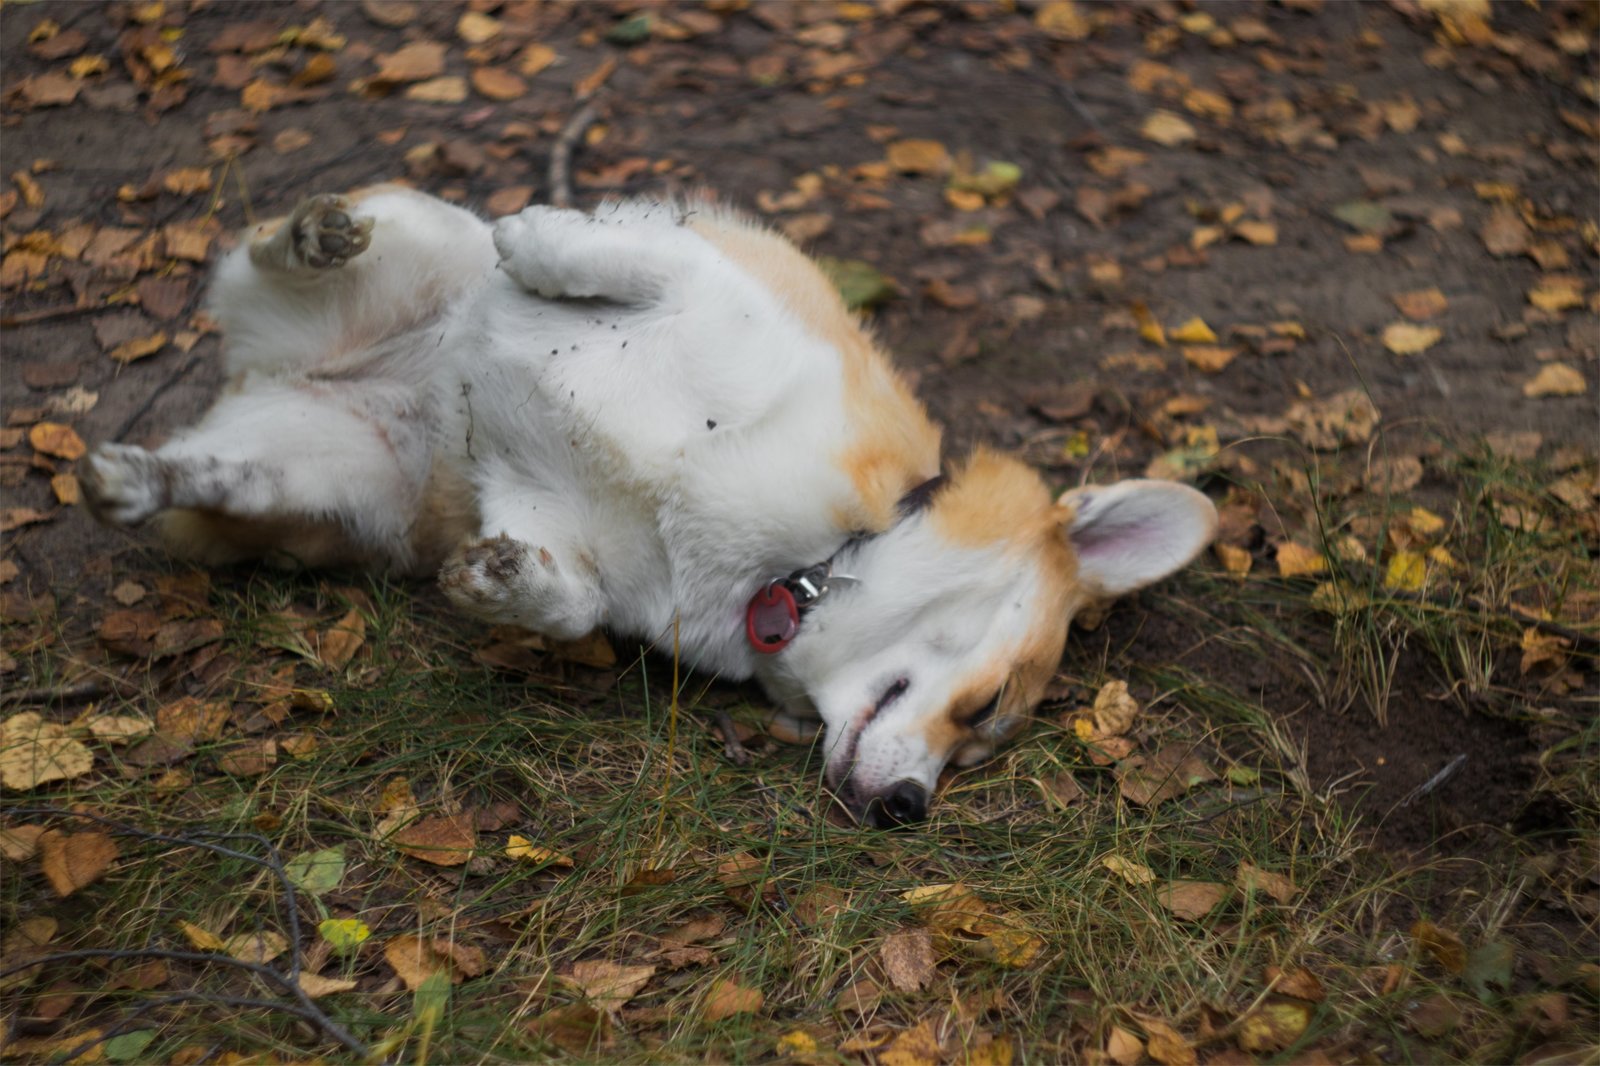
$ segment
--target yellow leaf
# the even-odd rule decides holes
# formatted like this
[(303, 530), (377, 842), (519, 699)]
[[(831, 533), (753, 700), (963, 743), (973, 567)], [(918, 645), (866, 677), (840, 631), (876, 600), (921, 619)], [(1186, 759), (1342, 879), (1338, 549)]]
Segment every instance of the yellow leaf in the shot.
[(0, 725), (0, 786), (13, 790), (28, 790), (49, 782), (79, 777), (89, 772), (94, 762), (94, 754), (80, 742), (68, 736), (65, 727), (32, 711), (15, 714)]
[(1237, 223), (1234, 227), (1234, 233), (1252, 245), (1259, 246), (1275, 246), (1278, 242), (1278, 234), (1277, 227), (1273, 224), (1268, 222), (1252, 220), (1248, 220)]
[(948, 151), (943, 144), (937, 141), (912, 139), (895, 142), (889, 145), (885, 157), (894, 169), (903, 173), (941, 173), (949, 168), (951, 161)]
[(31, 427), (28, 434), (30, 445), (37, 451), (50, 456), (71, 461), (82, 457), (86, 451), (86, 446), (79, 436), (70, 426), (52, 422), (39, 422)]
[(1219, 883), (1181, 880), (1169, 882), (1157, 890), (1157, 901), (1180, 919), (1197, 920), (1210, 913), (1229, 893), (1228, 887)]
[(1424, 586), (1426, 574), (1426, 565), (1424, 557), (1418, 553), (1410, 551), (1400, 551), (1393, 554), (1387, 565), (1383, 582), (1385, 587), (1405, 591), (1417, 591)]
[(1263, 1004), (1245, 1016), (1238, 1024), (1237, 1041), (1241, 1049), (1251, 1052), (1273, 1052), (1282, 1050), (1292, 1045), (1309, 1024), (1312, 1008), (1308, 1003), (1290, 1000)]
[(115, 842), (108, 834), (93, 830), (75, 833), (46, 830), (38, 839), (41, 869), (57, 895), (64, 898), (98, 879), (119, 855)]
[(1446, 520), (1425, 508), (1414, 507), (1405, 520), (1412, 532), (1424, 537), (1435, 535), (1445, 528)]
[(1142, 123), (1140, 131), (1145, 138), (1166, 147), (1175, 147), (1196, 139), (1196, 132), (1194, 128), (1187, 120), (1172, 112), (1164, 110), (1155, 110)]
[(1125, 734), (1139, 713), (1139, 704), (1129, 693), (1127, 683), (1122, 680), (1114, 680), (1104, 684), (1096, 696), (1092, 711), (1094, 732), (1090, 740)]
[(877, 1060), (880, 1066), (935, 1066), (943, 1061), (942, 1045), (931, 1020), (924, 1020), (917, 1025), (899, 1033), (889, 1045), (877, 1054)]
[(117, 346), (107, 353), (113, 360), (123, 363), (128, 363), (157, 353), (167, 344), (169, 337), (165, 331), (159, 331), (146, 337), (131, 339)]
[(488, 15), (473, 11), (468, 11), (460, 16), (456, 26), (457, 35), (468, 44), (483, 44), (500, 34), (502, 27), (500, 21)]
[(464, 102), (468, 94), (467, 80), (459, 76), (449, 75), (410, 85), (404, 94), (408, 99), (431, 103), (454, 104)]
[(797, 1029), (789, 1032), (780, 1037), (776, 1043), (776, 1050), (779, 1055), (799, 1057), (810, 1057), (816, 1055), (819, 1049), (816, 1040), (806, 1032)]
[(1213, 330), (1199, 317), (1194, 317), (1184, 323), (1170, 332), (1169, 336), (1173, 340), (1183, 344), (1198, 345), (1205, 345), (1214, 344), (1218, 339)]
[(573, 858), (556, 851), (535, 845), (527, 839), (518, 835), (511, 835), (504, 850), (505, 855), (509, 858), (536, 865), (550, 865), (570, 868), (574, 866)]
[(1163, 328), (1141, 300), (1133, 304), (1131, 309), (1137, 324), (1139, 334), (1144, 340), (1163, 348), (1167, 347), (1167, 339)]
[(361, 944), (370, 938), (372, 932), (368, 924), (359, 919), (351, 918), (338, 919), (330, 918), (320, 922), (318, 926), (319, 933), (336, 954), (343, 956), (352, 954), (358, 950)]
[(1419, 326), (1409, 322), (1400, 321), (1391, 324), (1384, 329), (1382, 336), (1382, 342), (1387, 349), (1398, 355), (1407, 355), (1416, 354), (1426, 350), (1435, 344), (1442, 336), (1442, 330), (1436, 327)]
[(1523, 394), (1531, 399), (1549, 396), (1573, 396), (1583, 394), (1587, 389), (1587, 383), (1581, 371), (1569, 364), (1556, 362), (1547, 364), (1531, 379), (1523, 385)]
[(558, 57), (554, 50), (545, 44), (536, 42), (527, 46), (519, 56), (517, 62), (519, 73), (527, 77), (533, 77), (552, 65)]
[(264, 964), (278, 957), (288, 948), (287, 940), (279, 933), (268, 930), (238, 934), (228, 938), (223, 944), (223, 950), (232, 957), (244, 962), (256, 964)]
[(1226, 572), (1237, 577), (1243, 577), (1249, 573), (1253, 563), (1253, 558), (1248, 550), (1219, 542), (1213, 544), (1213, 550)]
[(1116, 855), (1109, 855), (1101, 859), (1101, 865), (1119, 876), (1128, 884), (1136, 886), (1152, 883), (1156, 880), (1156, 875), (1149, 867)]
[(1035, 23), (1044, 34), (1055, 39), (1078, 41), (1086, 39), (1091, 33), (1091, 24), (1073, 0), (1050, 0), (1035, 11)]
[(1436, 317), (1448, 309), (1448, 299), (1436, 286), (1427, 289), (1398, 293), (1392, 298), (1403, 315), (1413, 320), (1422, 321)]
[(1119, 1026), (1112, 1025), (1107, 1036), (1105, 1051), (1106, 1057), (1119, 1066), (1134, 1066), (1144, 1059), (1144, 1044), (1134, 1033)]
[(1278, 546), (1276, 560), (1280, 576), (1285, 577), (1294, 577), (1307, 576), (1324, 572), (1328, 565), (1326, 558), (1314, 550), (1290, 541)]
[(202, 927), (188, 921), (180, 920), (178, 924), (186, 939), (197, 951), (220, 952), (224, 950), (224, 943), (221, 938)]
[(1145, 1029), (1147, 1037), (1147, 1054), (1156, 1062), (1166, 1066), (1195, 1066), (1198, 1060), (1195, 1050), (1184, 1037), (1174, 1028), (1161, 1020), (1144, 1015), (1138, 1015), (1140, 1023)]
[(1186, 361), (1201, 371), (1208, 373), (1218, 373), (1227, 367), (1240, 353), (1240, 348), (1211, 345), (1189, 345), (1182, 349)]
[(1527, 296), (1529, 302), (1539, 309), (1551, 312), (1559, 311), (1583, 305), (1583, 280), (1573, 275), (1550, 275), (1541, 279), (1538, 285), (1528, 291)]

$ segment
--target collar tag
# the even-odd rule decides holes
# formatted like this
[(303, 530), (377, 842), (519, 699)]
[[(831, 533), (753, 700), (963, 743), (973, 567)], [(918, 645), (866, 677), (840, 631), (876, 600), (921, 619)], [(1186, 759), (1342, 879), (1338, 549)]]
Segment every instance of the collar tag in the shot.
[(781, 582), (772, 582), (756, 593), (749, 602), (746, 613), (747, 639), (754, 650), (765, 655), (781, 651), (793, 640), (798, 630), (799, 610), (793, 593)]

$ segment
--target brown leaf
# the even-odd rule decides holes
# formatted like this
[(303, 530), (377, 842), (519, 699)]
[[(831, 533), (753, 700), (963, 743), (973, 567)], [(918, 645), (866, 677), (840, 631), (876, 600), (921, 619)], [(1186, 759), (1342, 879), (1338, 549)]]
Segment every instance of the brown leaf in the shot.
[(38, 842), (41, 835), (47, 831), (43, 825), (25, 824), (6, 828), (0, 828), (0, 856), (14, 863), (22, 863), (32, 858), (38, 852)]
[(1286, 971), (1276, 966), (1268, 966), (1265, 970), (1265, 978), (1275, 992), (1288, 996), (1314, 1003), (1323, 1001), (1326, 995), (1324, 988), (1316, 976), (1308, 970), (1302, 967), (1292, 968)]
[(30, 428), (28, 435), (29, 441), (35, 450), (44, 454), (67, 460), (75, 460), (82, 457), (86, 451), (86, 446), (77, 433), (69, 426), (52, 422), (39, 422)]
[(877, 1053), (877, 1062), (882, 1066), (936, 1066), (944, 1060), (943, 1046), (937, 1035), (937, 1031), (933, 1019), (924, 1019), (919, 1024), (896, 1035), (889, 1045)]
[(30, 711), (13, 715), (0, 725), (0, 786), (12, 790), (29, 790), (53, 781), (75, 778), (90, 772), (95, 757), (83, 744), (69, 736), (65, 727)]
[(1317, 401), (1303, 401), (1292, 406), (1284, 415), (1290, 432), (1308, 446), (1321, 450), (1331, 450), (1345, 445), (1363, 443), (1370, 438), (1381, 417), (1381, 413), (1364, 393), (1353, 388)]
[(1197, 135), (1194, 127), (1186, 120), (1175, 113), (1165, 110), (1155, 110), (1141, 123), (1140, 132), (1147, 139), (1167, 147), (1175, 147), (1189, 142), (1195, 139)]
[[(384, 957), (409, 990), (414, 991), (429, 977), (438, 974), (446, 974), (452, 984), (459, 984), (466, 978), (482, 971), (481, 951), (470, 949), (466, 955), (466, 969), (463, 968), (461, 955), (451, 949), (456, 945), (441, 938), (428, 939), (408, 934), (390, 938), (384, 945)], [(476, 967), (476, 972), (466, 972)]]
[(1166, 1066), (1194, 1066), (1198, 1061), (1195, 1050), (1179, 1032), (1167, 1023), (1156, 1018), (1141, 1014), (1137, 1017), (1147, 1036), (1147, 1053), (1151, 1059)]
[(886, 158), (892, 168), (902, 173), (915, 174), (941, 174), (948, 170), (952, 164), (950, 154), (943, 144), (937, 141), (922, 139), (912, 139), (890, 143), (886, 150)]
[(657, 971), (657, 967), (652, 965), (627, 965), (601, 960), (588, 960), (574, 964), (571, 973), (561, 979), (575, 988), (599, 1010), (617, 1011), (643, 988)]
[(485, 202), (485, 207), (491, 217), (500, 217), (516, 214), (529, 205), (534, 191), (532, 185), (515, 185), (500, 189), (488, 196)]
[(485, 67), (474, 68), (471, 75), (471, 86), (481, 95), (489, 99), (499, 101), (508, 101), (522, 97), (527, 91), (527, 83), (518, 75), (502, 67)]
[(403, 94), (409, 99), (429, 103), (454, 104), (464, 102), (469, 94), (466, 80), (460, 76), (448, 75), (410, 85)]
[(366, 629), (365, 617), (359, 609), (352, 608), (337, 622), (326, 631), (314, 636), (314, 649), (317, 657), (325, 667), (335, 670), (344, 669), (365, 641)]
[(298, 980), (300, 988), (309, 996), (314, 999), (328, 995), (355, 989), (359, 983), (355, 980), (340, 978), (330, 978), (308, 973), (300, 973)]
[(1403, 315), (1417, 321), (1424, 321), (1438, 316), (1448, 309), (1449, 303), (1447, 298), (1436, 286), (1428, 289), (1397, 293), (1393, 298), (1396, 305)]
[(1228, 886), (1212, 882), (1178, 880), (1170, 882), (1157, 890), (1157, 900), (1178, 918), (1193, 921), (1203, 918), (1230, 894)]
[(1363, 484), (1369, 491), (1379, 494), (1388, 495), (1405, 493), (1419, 484), (1423, 476), (1423, 467), (1419, 457), (1408, 455), (1377, 458), (1368, 467), (1363, 476)]
[(764, 993), (758, 988), (743, 986), (731, 980), (720, 979), (715, 982), (702, 1004), (700, 1010), (701, 1017), (708, 1022), (716, 1022), (736, 1015), (757, 1012), (764, 1002)]
[(218, 759), (218, 769), (227, 774), (240, 777), (254, 777), (262, 775), (275, 766), (277, 760), (278, 742), (272, 738), (244, 742), (222, 754)]
[(1419, 920), (1410, 929), (1411, 937), (1449, 973), (1459, 975), (1465, 971), (1467, 964), (1467, 953), (1461, 939), (1454, 933), (1429, 921)]
[(161, 231), (165, 249), (168, 256), (193, 262), (205, 262), (208, 256), (210, 244), (220, 228), (215, 219), (184, 222), (178, 222), (167, 225)]
[(271, 961), (281, 955), (288, 947), (287, 940), (279, 933), (269, 930), (237, 934), (228, 938), (222, 945), (222, 952), (240, 961), (260, 965)]
[(900, 931), (887, 937), (880, 948), (880, 961), (891, 984), (902, 993), (915, 993), (932, 983), (935, 964), (931, 936), (926, 929), (919, 928)]
[(378, 55), (376, 59), (379, 69), (373, 77), (374, 81), (385, 83), (419, 82), (439, 76), (444, 70), (446, 47), (443, 43), (431, 41), (419, 41), (408, 44), (392, 53)]
[(1437, 327), (1419, 326), (1409, 322), (1397, 321), (1385, 327), (1382, 336), (1382, 342), (1387, 349), (1398, 355), (1413, 355), (1427, 350), (1441, 339), (1443, 331)]
[(58, 896), (65, 897), (100, 878), (119, 854), (115, 841), (105, 832), (89, 831), (69, 834), (51, 830), (40, 836), (38, 843), (42, 870)]
[(187, 309), (192, 286), (191, 279), (180, 276), (161, 277), (149, 276), (140, 279), (136, 287), (141, 307), (156, 318), (163, 320), (178, 317)]
[(31, 508), (15, 507), (0, 509), (0, 532), (8, 532), (21, 527), (49, 520), (54, 517), (53, 512), (46, 512)]
[(517, 67), (519, 73), (526, 77), (534, 77), (553, 64), (558, 58), (557, 54), (549, 45), (536, 42), (528, 45), (518, 56)]
[(1278, 873), (1263, 870), (1247, 862), (1241, 862), (1236, 870), (1235, 884), (1244, 892), (1262, 891), (1280, 903), (1288, 904), (1301, 890), (1287, 877)]
[(1134, 1066), (1144, 1059), (1144, 1044), (1134, 1033), (1119, 1026), (1112, 1025), (1107, 1035), (1105, 1050), (1106, 1057), (1118, 1066)]
[(1141, 806), (1151, 808), (1183, 794), (1196, 785), (1217, 780), (1216, 775), (1187, 743), (1170, 744), (1145, 760), (1129, 759), (1120, 764), (1117, 773), (1120, 792), (1124, 799)]
[(1528, 228), (1514, 209), (1504, 206), (1498, 206), (1493, 209), (1480, 234), (1487, 250), (1497, 258), (1523, 254), (1527, 249), (1529, 238)]
[(435, 816), (419, 820), (400, 829), (388, 837), (388, 842), (407, 855), (436, 865), (449, 867), (463, 865), (469, 860), (476, 843), (476, 821), (466, 814), (448, 816)]

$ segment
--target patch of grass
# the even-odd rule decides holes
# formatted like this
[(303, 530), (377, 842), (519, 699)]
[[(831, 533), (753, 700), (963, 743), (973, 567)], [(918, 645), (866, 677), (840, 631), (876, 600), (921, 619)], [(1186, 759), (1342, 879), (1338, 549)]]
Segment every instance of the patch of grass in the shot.
[[(1509, 530), (1490, 500), (1531, 499), (1548, 513), (1547, 474), (1467, 456), (1454, 465), (1444, 547), (1471, 566), (1440, 569), (1420, 591), (1388, 587), (1382, 579), (1407, 502), (1353, 509), (1333, 490), (1320, 494), (1330, 574), (1349, 597), (1332, 613), (1313, 582), (1195, 572), (1113, 615), (1105, 630), (1074, 641), (1057, 698), (1034, 727), (990, 764), (949, 777), (926, 827), (890, 834), (840, 824), (805, 750), (759, 745), (751, 767), (729, 765), (708, 726), (710, 707), (736, 705), (740, 695), (691, 677), (673, 694), (670, 660), (632, 655), (604, 673), (541, 654), (532, 676), (494, 670), (474, 660), (485, 635), (446, 614), (430, 595), (376, 580), (342, 585), (261, 571), (217, 578), (208, 609), (226, 623), (223, 644), (146, 668), (89, 663), (137, 682), (99, 710), (146, 715), (187, 695), (224, 707), (227, 724), (163, 766), (135, 765), (134, 749), (97, 746), (98, 771), (41, 792), (52, 808), (90, 812), (144, 833), (118, 836), (121, 858), (101, 880), (58, 900), (29, 863), (0, 887), (5, 926), (46, 915), (57, 930), (43, 950), (192, 950), (181, 921), (220, 936), (286, 931), (284, 892), (264, 860), (342, 846), (346, 868), (334, 889), (294, 892), (306, 970), (356, 985), (317, 1001), (331, 1023), (391, 1058), (441, 1061), (741, 1061), (779, 1057), (784, 1046), (808, 1061), (916, 1061), (909, 1035), (925, 1028), (945, 1061), (1079, 1061), (1102, 1053), (1117, 1030), (1147, 1041), (1169, 1024), (1203, 1056), (1248, 1045), (1263, 1059), (1363, 1055), (1395, 1061), (1510, 1059), (1593, 1026), (1580, 958), (1551, 931), (1581, 925), (1595, 889), (1582, 859), (1600, 822), (1600, 734), (1585, 692), (1558, 693), (1559, 672), (1519, 673), (1525, 619), (1511, 605), (1560, 612), (1593, 593), (1592, 545), (1567, 526)], [(1371, 849), (1373, 812), (1356, 813), (1354, 783), (1319, 775), (1304, 723), (1346, 713), (1353, 694), (1394, 719), (1399, 679), (1407, 702), (1425, 690), (1536, 733), (1535, 796), (1552, 814), (1527, 830), (1476, 839), (1485, 856), (1409, 859)], [(47, 1059), (97, 1036), (152, 1032), (140, 1057), (185, 1062), (204, 1054), (349, 1057), (325, 1029), (291, 1013), (284, 989), (224, 961), (167, 961), (164, 976), (137, 956), (53, 962), (9, 987)], [(449, 867), (422, 861), (384, 833), (385, 797), (414, 800), (411, 822), (456, 814), (477, 827), (471, 859)], [(1125, 800), (1120, 775), (1169, 746), (1194, 751), (1217, 776), (1151, 809)], [(1105, 681), (1126, 679), (1143, 705), (1120, 764), (1078, 737), (1073, 719)], [(1419, 918), (1453, 930), (1468, 956), (1512, 945), (1521, 961), (1508, 988), (1456, 973), (1410, 932)], [(384, 950), (406, 935), (466, 953), (451, 986), (406, 988)], [(13, 628), (7, 645), (43, 679), (68, 680), (93, 644), (56, 628), (51, 642)], [(948, 883), (974, 895), (992, 924), (952, 928), (906, 893)], [(598, 1008), (574, 979), (575, 968), (600, 964), (652, 968), (638, 989)], [(317, 661), (315, 637), (354, 606), (367, 623), (360, 654), (339, 670)], [(928, 932), (932, 967), (897, 985), (884, 956), (893, 937)], [(1204, 915), (1181, 918), (1163, 902), (1173, 882), (1216, 884), (1225, 898)], [(334, 954), (316, 932), (324, 918), (360, 918), (373, 936), (348, 958)], [(720, 981), (761, 992), (759, 1008), (712, 1020), (705, 1008)], [(571, 860), (571, 867), (518, 862), (503, 851), (512, 833)], [(1296, 890), (1282, 898), (1239, 888), (1242, 864), (1284, 877)], [(1271, 976), (1304, 968), (1318, 979), (1321, 999), (1285, 998)], [(267, 738), (278, 745), (270, 766), (230, 765), (228, 753)], [(1300, 1018), (1303, 1029), (1250, 1037), (1275, 1008)], [(81, 831), (67, 814), (7, 818)], [(1370, 546), (1365, 563), (1340, 553), (1347, 534)], [(237, 857), (199, 846), (226, 831)], [(669, 938), (694, 921), (709, 923), (687, 944)], [(1593, 672), (1582, 647), (1559, 667)]]

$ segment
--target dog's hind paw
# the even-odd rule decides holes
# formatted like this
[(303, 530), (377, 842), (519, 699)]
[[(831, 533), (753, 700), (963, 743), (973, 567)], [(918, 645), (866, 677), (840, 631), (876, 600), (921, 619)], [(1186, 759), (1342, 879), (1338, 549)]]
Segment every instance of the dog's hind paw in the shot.
[(78, 474), (85, 504), (94, 517), (109, 525), (132, 526), (147, 520), (166, 506), (167, 483), (162, 473), (162, 461), (153, 454), (137, 446), (110, 443), (100, 445), (85, 460)]
[(523, 542), (503, 534), (466, 544), (447, 559), (439, 574), (439, 585), (449, 600), (465, 612), (490, 621), (514, 623), (536, 628), (535, 619), (529, 616), (530, 601), (542, 580), (552, 576), (538, 572), (554, 567), (554, 559), (547, 550), (534, 548)]
[(352, 215), (352, 205), (344, 196), (323, 194), (308, 198), (295, 209), (289, 221), (296, 255), (306, 265), (315, 269), (325, 269), (340, 266), (369, 248), (373, 223), (372, 218), (357, 218)]

